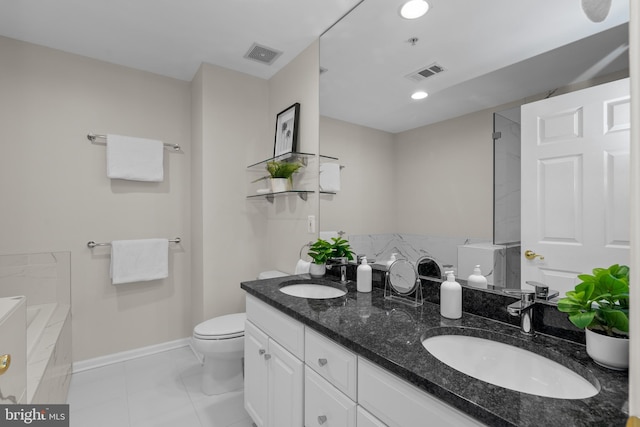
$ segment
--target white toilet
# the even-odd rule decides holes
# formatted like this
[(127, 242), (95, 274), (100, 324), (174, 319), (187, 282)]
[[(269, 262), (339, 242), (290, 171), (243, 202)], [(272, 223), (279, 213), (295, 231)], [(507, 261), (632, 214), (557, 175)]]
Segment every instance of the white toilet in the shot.
[[(207, 395), (216, 395), (243, 389), (244, 332), (246, 317), (246, 313), (235, 313), (207, 320), (195, 326), (192, 339), (195, 350), (204, 355), (204, 369), (202, 383), (202, 392)], [(288, 274), (278, 271), (261, 272), (257, 279), (262, 279), (286, 276)]]

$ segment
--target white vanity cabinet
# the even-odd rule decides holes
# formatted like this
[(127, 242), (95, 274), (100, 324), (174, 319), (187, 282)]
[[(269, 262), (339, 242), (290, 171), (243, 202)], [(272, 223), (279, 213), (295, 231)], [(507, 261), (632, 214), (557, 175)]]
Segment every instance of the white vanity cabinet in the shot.
[(363, 358), (358, 359), (358, 403), (389, 427), (400, 427), (425, 425), (467, 427), (476, 427), (484, 425), (440, 400), (428, 394)]
[(302, 361), (304, 352), (304, 325), (250, 296), (247, 296), (247, 320), (245, 327), (245, 408), (258, 427), (303, 427), (304, 365)]

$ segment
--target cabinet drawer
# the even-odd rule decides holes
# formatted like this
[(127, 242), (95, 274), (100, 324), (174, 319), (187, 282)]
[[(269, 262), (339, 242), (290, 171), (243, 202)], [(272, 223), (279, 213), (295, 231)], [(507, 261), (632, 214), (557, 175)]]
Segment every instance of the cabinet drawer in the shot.
[(483, 426), (483, 424), (468, 416), (462, 412), (404, 381), (363, 358), (359, 358), (358, 365), (358, 403), (364, 408), (390, 427), (400, 427), (424, 425), (426, 419), (430, 425), (439, 426)]
[(305, 363), (315, 371), (327, 380), (353, 400), (356, 401), (357, 383), (357, 358), (355, 354), (333, 341), (306, 327), (305, 336)]
[(387, 426), (370, 413), (358, 405), (357, 410), (357, 427), (387, 427)]
[(265, 303), (250, 295), (246, 295), (246, 310), (247, 318), (273, 339), (301, 360), (304, 360), (304, 325)]
[(356, 403), (350, 399), (312, 370), (307, 365), (305, 368), (305, 427), (356, 427)]

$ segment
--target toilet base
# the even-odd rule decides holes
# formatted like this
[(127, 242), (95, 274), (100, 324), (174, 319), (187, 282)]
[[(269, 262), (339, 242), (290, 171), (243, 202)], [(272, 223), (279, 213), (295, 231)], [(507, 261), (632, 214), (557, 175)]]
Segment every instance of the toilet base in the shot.
[(205, 395), (217, 395), (242, 390), (244, 386), (243, 364), (244, 359), (240, 357), (233, 359), (217, 359), (210, 357), (205, 357), (204, 362), (204, 369), (202, 383), (202, 390)]

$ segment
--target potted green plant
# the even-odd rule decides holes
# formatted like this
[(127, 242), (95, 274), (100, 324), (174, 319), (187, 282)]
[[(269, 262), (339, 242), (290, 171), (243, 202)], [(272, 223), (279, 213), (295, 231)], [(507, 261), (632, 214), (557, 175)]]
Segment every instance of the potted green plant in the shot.
[(587, 353), (596, 363), (609, 368), (622, 370), (628, 368), (629, 344), (629, 266), (615, 264), (607, 268), (595, 268), (591, 274), (582, 274), (577, 277), (582, 281), (573, 290), (566, 292), (566, 296), (558, 301), (558, 310), (569, 314), (569, 320), (578, 328), (585, 329), (586, 337)]
[(348, 260), (353, 260), (353, 251), (352, 251), (348, 241), (339, 237), (332, 237), (331, 240), (332, 253), (330, 258), (343, 265)]
[(266, 168), (269, 173), (269, 176), (263, 178), (270, 178), (271, 192), (279, 192), (290, 191), (292, 188), (292, 177), (303, 165), (296, 161), (289, 162), (285, 161), (279, 161), (273, 160), (266, 163)]
[(310, 266), (309, 273), (312, 277), (322, 277), (326, 272), (326, 263), (333, 253), (333, 245), (327, 241), (322, 239), (319, 239), (309, 247), (308, 254), (312, 259)]

